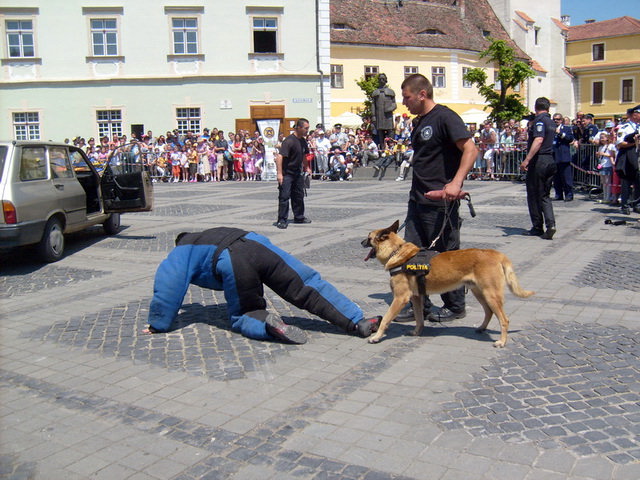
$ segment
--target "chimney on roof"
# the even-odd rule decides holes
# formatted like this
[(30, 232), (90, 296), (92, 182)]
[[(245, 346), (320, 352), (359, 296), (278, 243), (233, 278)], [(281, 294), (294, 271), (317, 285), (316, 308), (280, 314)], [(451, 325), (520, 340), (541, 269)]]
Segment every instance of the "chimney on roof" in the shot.
[(585, 24), (588, 24), (595, 23), (596, 20), (594, 19), (587, 19), (586, 21), (585, 19)]
[(561, 17), (561, 21), (566, 27), (570, 26), (570, 15), (562, 15)]

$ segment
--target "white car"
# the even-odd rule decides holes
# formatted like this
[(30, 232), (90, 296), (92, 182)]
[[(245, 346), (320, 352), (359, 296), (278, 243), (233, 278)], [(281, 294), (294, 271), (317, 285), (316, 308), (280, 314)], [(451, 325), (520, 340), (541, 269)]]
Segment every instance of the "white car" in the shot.
[(53, 262), (62, 258), (64, 251), (64, 234), (78, 231), (97, 224), (102, 224), (106, 233), (110, 235), (118, 233), (120, 229), (120, 212), (151, 211), (153, 202), (152, 184), (148, 175), (139, 164), (123, 162), (128, 156), (117, 150), (108, 163), (100, 166), (101, 174), (81, 149), (66, 144), (36, 141), (0, 141), (0, 197), (3, 213), (0, 219), (0, 249), (36, 244), (41, 258), (46, 262)]

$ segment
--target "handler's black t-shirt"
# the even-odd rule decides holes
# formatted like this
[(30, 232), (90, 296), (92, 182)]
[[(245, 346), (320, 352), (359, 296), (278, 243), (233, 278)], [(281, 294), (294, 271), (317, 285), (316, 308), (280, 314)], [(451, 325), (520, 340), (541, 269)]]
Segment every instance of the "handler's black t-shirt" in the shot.
[(282, 166), (283, 174), (294, 175), (300, 175), (302, 171), (304, 157), (309, 151), (308, 145), (306, 139), (296, 137), (293, 133), (283, 140), (279, 152), (282, 157)]
[(556, 126), (548, 112), (543, 112), (536, 116), (528, 128), (528, 150), (531, 148), (534, 138), (538, 137), (542, 137), (543, 141), (536, 155), (553, 155), (553, 142), (555, 135)]
[(456, 141), (472, 137), (459, 115), (444, 105), (437, 104), (428, 114), (418, 118), (411, 135), (412, 146), (414, 150), (413, 161), (414, 168), (410, 199), (419, 203), (431, 205), (441, 205), (442, 201), (432, 201), (425, 198), (424, 193), (435, 190), (440, 190), (453, 179), (459, 168), (462, 155), (462, 151), (456, 146)]

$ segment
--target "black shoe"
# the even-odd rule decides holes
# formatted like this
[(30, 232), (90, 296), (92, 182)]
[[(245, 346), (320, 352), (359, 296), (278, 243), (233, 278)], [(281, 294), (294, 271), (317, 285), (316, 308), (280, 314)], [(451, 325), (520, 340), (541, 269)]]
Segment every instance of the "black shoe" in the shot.
[(304, 331), (295, 326), (286, 324), (277, 316), (269, 313), (265, 321), (266, 325), (266, 329), (269, 334), (277, 339), (287, 343), (298, 344), (305, 344), (307, 341), (307, 337)]
[(553, 198), (553, 201), (563, 201), (563, 197), (559, 197), (557, 196)]
[(526, 235), (531, 236), (542, 236), (544, 232), (543, 231), (542, 229), (536, 228), (532, 228), (526, 232)]
[(357, 332), (361, 337), (366, 338), (377, 331), (383, 316), (375, 316), (377, 317), (366, 318), (361, 320), (356, 324), (356, 328)]
[(625, 215), (630, 215), (630, 209), (627, 207), (621, 207), (621, 213)]
[(428, 321), (433, 322), (447, 322), (458, 319), (464, 318), (466, 315), (466, 309), (459, 312), (454, 312), (445, 307), (443, 307), (436, 310), (431, 310), (427, 317)]
[(287, 222), (285, 221), (279, 221), (276, 223), (276, 227), (280, 229), (286, 229), (287, 227)]
[(303, 219), (294, 219), (294, 224), (309, 224), (313, 222), (309, 219), (310, 218), (305, 217), (301, 218)]
[(413, 322), (415, 317), (414, 316), (414, 311), (413, 307), (410, 306), (410, 307), (399, 313), (394, 320), (394, 322), (403, 323)]
[(566, 202), (568, 202), (573, 201), (573, 197), (571, 196), (572, 197), (567, 197), (563, 200)]
[(554, 227), (550, 227), (543, 233), (541, 237), (542, 239), (551, 240), (556, 232), (556, 230)]

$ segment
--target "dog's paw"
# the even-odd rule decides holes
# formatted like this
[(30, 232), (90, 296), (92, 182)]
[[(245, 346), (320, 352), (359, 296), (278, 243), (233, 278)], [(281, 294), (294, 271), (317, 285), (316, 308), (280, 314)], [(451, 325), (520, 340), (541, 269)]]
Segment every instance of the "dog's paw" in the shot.
[(372, 344), (376, 344), (379, 343), (381, 338), (376, 336), (372, 336), (368, 338), (368, 343)]
[(410, 333), (411, 336), (421, 336), (422, 332), (422, 329), (417, 329), (417, 328), (413, 330)]
[(505, 342), (501, 341), (502, 340), (498, 340), (494, 342), (494, 347), (497, 348), (503, 348), (505, 346)]

